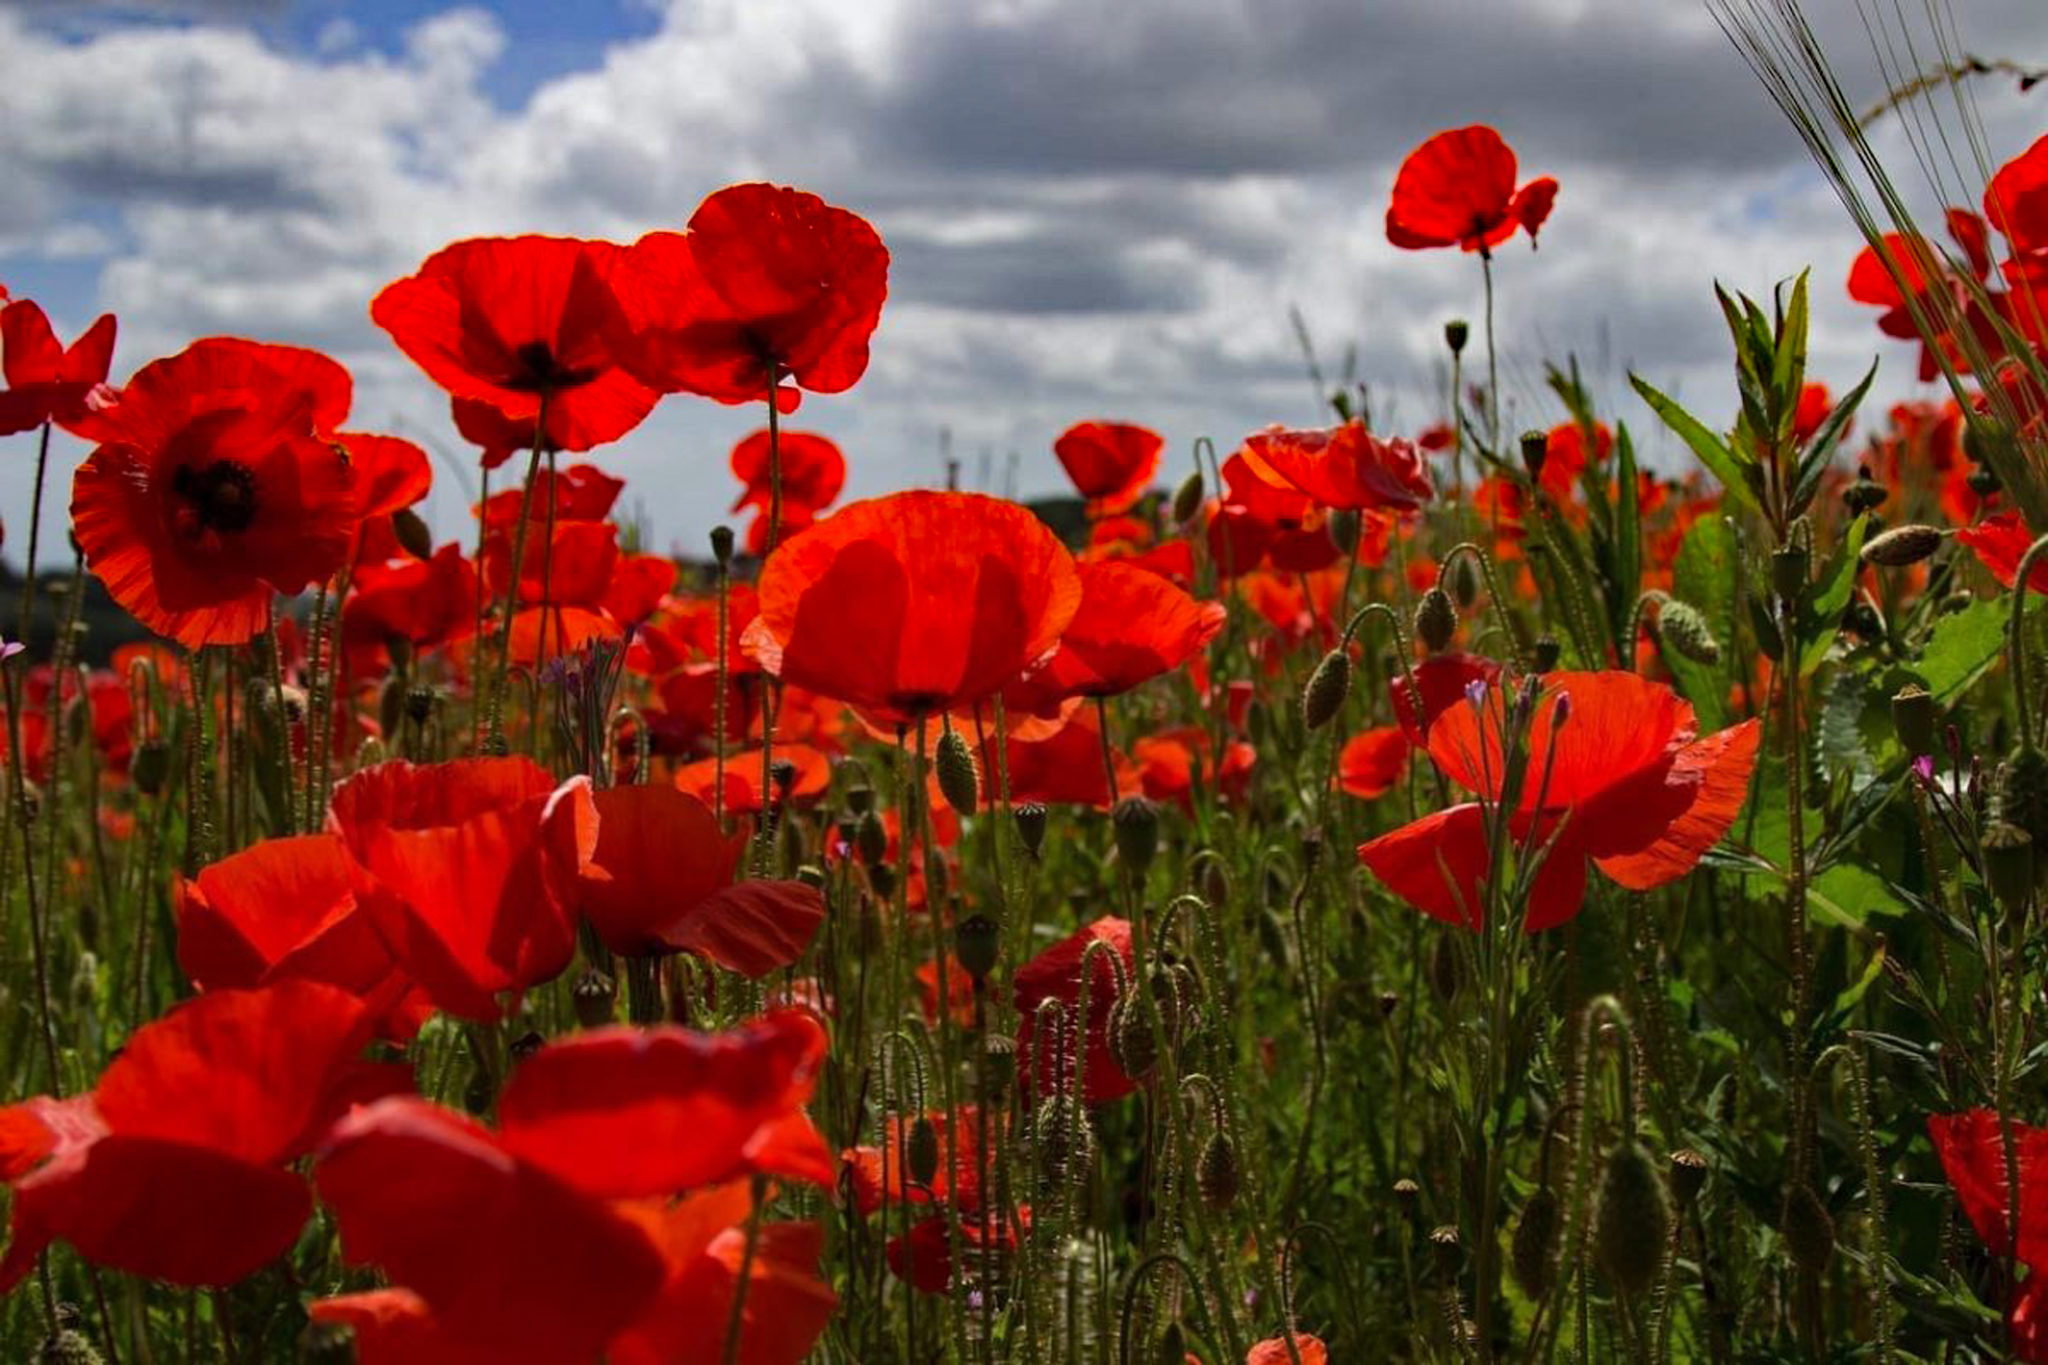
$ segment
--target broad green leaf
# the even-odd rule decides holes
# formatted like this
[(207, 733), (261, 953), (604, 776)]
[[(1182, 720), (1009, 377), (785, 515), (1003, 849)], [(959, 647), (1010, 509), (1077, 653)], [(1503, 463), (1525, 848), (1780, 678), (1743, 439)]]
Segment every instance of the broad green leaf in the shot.
[(2001, 657), (2004, 647), (2010, 604), (2001, 599), (1976, 602), (1962, 610), (1937, 619), (1919, 659), (1907, 668), (1938, 701), (1946, 705), (1957, 698)]
[(1689, 447), (1732, 497), (1752, 511), (1762, 510), (1749, 476), (1749, 462), (1676, 402), (1633, 373), (1629, 378), (1637, 393)]
[(1809, 904), (1824, 916), (1848, 927), (1861, 927), (1873, 915), (1892, 917), (1903, 915), (1907, 910), (1879, 875), (1860, 865), (1846, 862), (1834, 865), (1814, 878), (1808, 888)]
[(1687, 532), (1674, 562), (1673, 595), (1701, 611), (1722, 647), (1722, 662), (1712, 665), (1695, 662), (1672, 652), (1665, 659), (1687, 700), (1693, 704), (1702, 733), (1712, 733), (1727, 724), (1727, 695), (1736, 643), (1737, 552), (1734, 532), (1726, 519), (1718, 516), (1701, 517)]

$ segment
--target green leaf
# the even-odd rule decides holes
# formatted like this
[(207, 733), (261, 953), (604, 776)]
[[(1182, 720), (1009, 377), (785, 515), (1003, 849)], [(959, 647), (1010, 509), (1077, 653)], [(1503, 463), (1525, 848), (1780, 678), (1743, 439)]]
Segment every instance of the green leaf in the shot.
[(1839, 630), (1840, 619), (1852, 595), (1860, 562), (1860, 552), (1868, 527), (1868, 517), (1859, 515), (1834, 547), (1820, 580), (1800, 610), (1800, 633), (1805, 642), (1800, 654), (1800, 673), (1807, 676), (1823, 661)]
[(1772, 380), (1779, 411), (1780, 429), (1774, 434), (1782, 441), (1791, 435), (1804, 375), (1808, 332), (1808, 271), (1802, 271), (1797, 277), (1776, 337)]
[(1716, 515), (1701, 518), (1687, 531), (1676, 557), (1673, 572), (1673, 595), (1701, 611), (1722, 647), (1722, 662), (1714, 666), (1687, 659), (1673, 651), (1665, 659), (1685, 698), (1693, 704), (1702, 733), (1711, 733), (1727, 725), (1727, 694), (1736, 642), (1737, 552), (1735, 534), (1726, 519)]
[(2009, 604), (2002, 599), (1978, 601), (1963, 610), (1938, 618), (1919, 659), (1907, 669), (1944, 706), (1957, 698), (2001, 657), (2005, 645), (2009, 614)]
[(1619, 485), (1617, 501), (1614, 552), (1615, 586), (1619, 588), (1624, 612), (1631, 611), (1641, 580), (1641, 555), (1640, 496), (1638, 472), (1630, 435), (1626, 424), (1618, 424), (1615, 440), (1617, 477)]
[(1811, 503), (1828, 468), (1840, 438), (1875, 378), (1879, 363), (1875, 359), (1861, 382), (1833, 408), (1809, 442), (1801, 463), (1790, 512), (1795, 517), (1804, 513)]
[(1858, 864), (1844, 862), (1831, 867), (1813, 879), (1808, 889), (1809, 902), (1822, 916), (1846, 927), (1861, 927), (1874, 915), (1896, 917), (1906, 914), (1906, 908), (1892, 892), (1882, 877)]
[(1727, 444), (1676, 402), (1632, 373), (1629, 381), (1641, 397), (1688, 446), (1731, 496), (1751, 510), (1760, 513), (1762, 509), (1749, 478), (1750, 462)]

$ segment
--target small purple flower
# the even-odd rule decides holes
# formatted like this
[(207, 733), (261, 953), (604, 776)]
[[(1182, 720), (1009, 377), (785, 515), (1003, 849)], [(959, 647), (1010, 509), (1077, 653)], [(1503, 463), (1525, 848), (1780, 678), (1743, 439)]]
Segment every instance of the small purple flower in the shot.
[(1924, 783), (1931, 783), (1934, 775), (1934, 760), (1931, 754), (1920, 756), (1914, 760), (1913, 770), (1917, 777)]
[(26, 645), (19, 641), (8, 641), (4, 636), (0, 636), (0, 662), (4, 662), (26, 651)]
[(1482, 677), (1471, 680), (1465, 685), (1464, 694), (1468, 702), (1476, 709), (1483, 709), (1484, 702), (1488, 691), (1488, 681)]

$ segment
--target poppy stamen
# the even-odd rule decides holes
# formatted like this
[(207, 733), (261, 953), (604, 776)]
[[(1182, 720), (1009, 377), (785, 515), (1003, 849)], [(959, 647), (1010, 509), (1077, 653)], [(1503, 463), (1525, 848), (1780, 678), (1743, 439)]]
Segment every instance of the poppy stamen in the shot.
[(595, 368), (570, 366), (556, 356), (546, 341), (531, 341), (518, 347), (514, 352), (520, 368), (506, 381), (506, 387), (521, 392), (556, 392), (593, 382), (600, 372)]
[(202, 467), (182, 465), (173, 476), (172, 490), (186, 504), (177, 520), (183, 529), (194, 536), (207, 530), (229, 535), (247, 530), (257, 515), (259, 502), (257, 482), (252, 469), (236, 461), (221, 459)]

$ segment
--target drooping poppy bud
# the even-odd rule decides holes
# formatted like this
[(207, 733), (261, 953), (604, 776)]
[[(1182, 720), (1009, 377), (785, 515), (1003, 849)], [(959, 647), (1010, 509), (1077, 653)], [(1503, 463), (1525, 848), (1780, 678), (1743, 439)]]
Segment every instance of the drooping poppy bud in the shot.
[(1205, 484), (1201, 471), (1197, 470), (1188, 475), (1177, 488), (1172, 501), (1171, 510), (1175, 524), (1185, 524), (1193, 520), (1200, 511), (1204, 502)]
[(1608, 1155), (1598, 1193), (1594, 1235), (1595, 1260), (1617, 1290), (1632, 1297), (1645, 1291), (1656, 1277), (1670, 1223), (1669, 1196), (1648, 1150), (1633, 1137), (1620, 1140)]
[(1415, 612), (1414, 627), (1417, 636), (1432, 654), (1441, 653), (1448, 647), (1455, 635), (1458, 622), (1457, 611), (1449, 594), (1440, 586), (1433, 586), (1424, 593)]
[(2027, 832), (2038, 845), (2048, 838), (2048, 753), (2023, 742), (2001, 766), (1998, 785), (2000, 816)]
[(1809, 1183), (1801, 1181), (1788, 1192), (1782, 1218), (1780, 1231), (1796, 1265), (1811, 1274), (1817, 1275), (1824, 1271), (1832, 1257), (1835, 1244), (1834, 1218)]
[(1347, 653), (1340, 647), (1327, 653), (1310, 676), (1303, 693), (1303, 723), (1311, 730), (1321, 729), (1336, 717), (1348, 695), (1351, 677), (1351, 662)]
[(1228, 1209), (1234, 1204), (1242, 1185), (1242, 1172), (1234, 1144), (1227, 1132), (1220, 1128), (1211, 1133), (1198, 1156), (1196, 1175), (1197, 1190), (1205, 1205), (1212, 1210), (1220, 1212)]
[(1688, 660), (1709, 666), (1719, 663), (1721, 655), (1720, 646), (1705, 615), (1689, 603), (1674, 599), (1666, 602), (1658, 614), (1659, 639), (1674, 653)]
[(1533, 1300), (1539, 1301), (1547, 1294), (1551, 1284), (1560, 1224), (1560, 1203), (1552, 1187), (1547, 1183), (1538, 1187), (1525, 1204), (1513, 1236), (1510, 1263), (1516, 1281)]
[(905, 1167), (911, 1179), (918, 1184), (930, 1187), (937, 1176), (940, 1156), (938, 1136), (928, 1116), (920, 1114), (913, 1121), (905, 1138), (903, 1157)]

